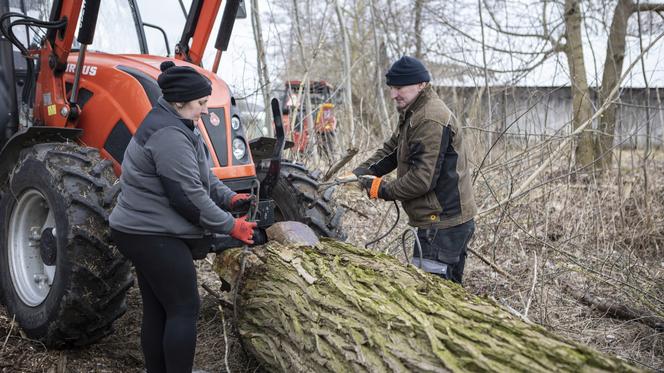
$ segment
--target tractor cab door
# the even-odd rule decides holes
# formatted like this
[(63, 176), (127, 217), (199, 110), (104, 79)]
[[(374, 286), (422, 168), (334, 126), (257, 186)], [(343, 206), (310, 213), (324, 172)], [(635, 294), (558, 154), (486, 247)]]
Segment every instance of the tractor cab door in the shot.
[[(7, 90), (7, 100), (16, 112), (14, 125), (18, 125), (18, 103), (24, 102), (27, 104), (31, 102), (32, 98), (30, 86), (26, 87), (27, 75), (28, 69), (26, 59), (22, 56), (21, 51), (7, 40), (2, 38), (2, 66), (4, 78), (4, 83)], [(0, 1), (0, 13), (12, 12), (24, 14), (44, 21), (49, 20), (53, 0), (44, 0), (27, 2), (18, 0), (10, 0), (8, 1)], [(39, 41), (39, 37), (30, 27), (16, 27), (13, 30), (16, 37), (26, 46)], [(25, 93), (23, 88), (28, 88)]]

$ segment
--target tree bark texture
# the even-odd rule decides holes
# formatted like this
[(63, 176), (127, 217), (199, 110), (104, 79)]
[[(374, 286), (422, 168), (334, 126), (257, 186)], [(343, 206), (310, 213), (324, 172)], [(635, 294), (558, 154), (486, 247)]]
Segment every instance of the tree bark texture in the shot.
[(558, 337), (542, 327), (522, 321), (491, 301), (469, 294), (462, 287), (401, 263), (394, 258), (331, 240), (324, 240), (314, 247), (285, 246), (273, 241), (252, 251), (229, 250), (216, 258), (215, 269), (222, 279), (235, 285), (236, 324), (245, 347), (252, 354), (270, 371), (299, 372), (385, 372), (511, 371), (536, 372), (565, 371), (639, 371), (622, 361)]
[(378, 124), (378, 133), (381, 139), (386, 138), (391, 128), (390, 121), (390, 116), (388, 112), (385, 97), (385, 89), (386, 87), (383, 76), (386, 64), (383, 57), (384, 53), (384, 44), (380, 44), (378, 40), (378, 33), (379, 29), (376, 20), (376, 12), (374, 0), (369, 0), (369, 4), (371, 19), (375, 58), (374, 67), (375, 79), (374, 83), (380, 116), (380, 121)]
[[(630, 16), (636, 12), (655, 11), (664, 11), (664, 4), (656, 3), (638, 4), (631, 0), (619, 0), (616, 4), (607, 42), (607, 51), (604, 66), (598, 106), (604, 105), (610, 93), (620, 81), (623, 69), (626, 46), (627, 29)], [(595, 145), (595, 157), (602, 159), (601, 166), (605, 170), (611, 166), (613, 160), (612, 149), (614, 141), (618, 109), (617, 102), (612, 102), (600, 119), (598, 125), (598, 138)]]
[[(619, 0), (615, 8), (607, 42), (607, 51), (604, 66), (602, 81), (602, 86), (599, 93), (599, 106), (604, 104), (609, 94), (618, 83), (622, 74), (626, 43), (626, 36), (628, 21), (630, 16), (635, 8), (632, 0)], [(600, 118), (598, 126), (598, 139), (595, 150), (596, 156), (602, 156), (606, 151), (601, 164), (603, 169), (608, 169), (612, 162), (612, 155), (610, 151), (613, 145), (616, 120), (617, 108), (617, 104), (611, 104)]]
[(265, 45), (262, 34), (262, 29), (258, 1), (256, 0), (251, 0), (251, 14), (253, 34), (257, 52), (257, 69), (261, 91), (263, 98), (265, 116), (263, 124), (267, 130), (267, 135), (272, 136), (273, 129), (272, 128), (272, 115), (270, 102), (270, 98), (272, 90), (266, 58), (266, 54)]
[[(566, 41), (565, 52), (569, 65), (573, 107), (572, 120), (574, 129), (586, 122), (592, 115), (592, 104), (589, 92), (585, 67), (581, 32), (582, 18), (580, 7), (580, 0), (565, 0), (565, 11)], [(594, 159), (594, 147), (590, 128), (588, 128), (580, 133), (577, 142), (575, 154), (575, 160), (577, 168), (581, 168), (590, 165)]]
[(415, 58), (422, 60), (424, 57), (422, 47), (423, 41), (422, 43), (423, 28), (422, 15), (424, 4), (424, 0), (415, 0), (414, 9), (415, 16), (414, 25), (414, 38), (415, 50), (414, 52)]
[(344, 102), (348, 123), (348, 127), (350, 134), (350, 146), (355, 147), (356, 142), (354, 116), (353, 112), (352, 91), (352, 73), (350, 43), (348, 32), (345, 25), (341, 7), (338, 0), (335, 0), (334, 4), (342, 40), (343, 57), (344, 95)]

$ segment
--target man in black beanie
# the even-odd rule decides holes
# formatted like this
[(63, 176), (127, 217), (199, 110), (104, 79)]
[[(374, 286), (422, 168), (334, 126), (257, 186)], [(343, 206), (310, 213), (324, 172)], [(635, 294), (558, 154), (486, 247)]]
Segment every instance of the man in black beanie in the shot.
[[(424, 270), (461, 284), (465, 263), (467, 246), (475, 230), (474, 216), (478, 212), (474, 200), (467, 156), (467, 146), (463, 138), (463, 134), (450, 111), (430, 85), (431, 76), (422, 62), (413, 57), (403, 56), (391, 66), (386, 75), (386, 81), (399, 113), (398, 128), (376, 153), (354, 170), (371, 198), (378, 198), (389, 201), (398, 200), (409, 217), (409, 225), (416, 227), (419, 245), (415, 245), (412, 263)], [(382, 177), (396, 169), (398, 177), (392, 182), (383, 181)]]

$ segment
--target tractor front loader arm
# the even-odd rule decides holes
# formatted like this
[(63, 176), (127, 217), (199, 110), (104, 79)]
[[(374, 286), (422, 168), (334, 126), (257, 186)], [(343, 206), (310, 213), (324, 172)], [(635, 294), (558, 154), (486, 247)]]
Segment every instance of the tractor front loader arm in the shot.
[(80, 114), (80, 108), (77, 104), (80, 78), (85, 59), (87, 45), (92, 44), (101, 0), (86, 0), (83, 16), (77, 39), (81, 45), (78, 52), (78, 59), (74, 71), (74, 80), (71, 90), (71, 97), (67, 99), (65, 85), (62, 75), (67, 70), (67, 60), (72, 50), (72, 44), (83, 0), (63, 0), (54, 4), (51, 16), (52, 21), (66, 21), (64, 28), (51, 30), (42, 48), (38, 51), (40, 64), (36, 94), (37, 103), (35, 113), (35, 119), (52, 126), (63, 127), (69, 125), (74, 126)]
[[(217, 15), (222, 1), (220, 0), (193, 0), (189, 11), (184, 29), (179, 42), (176, 46), (175, 58), (189, 62), (202, 67), (203, 55), (209, 39)], [(218, 68), (222, 52), (227, 50), (238, 11), (245, 12), (240, 0), (226, 0), (224, 10), (215, 43), (215, 48), (217, 51), (211, 71), (216, 73)]]
[[(193, 0), (189, 11), (187, 17), (186, 23), (180, 40), (176, 47), (175, 54), (175, 58), (182, 60), (201, 66), (203, 55), (219, 9), (221, 4), (221, 0)], [(189, 44), (191, 39), (191, 47)]]

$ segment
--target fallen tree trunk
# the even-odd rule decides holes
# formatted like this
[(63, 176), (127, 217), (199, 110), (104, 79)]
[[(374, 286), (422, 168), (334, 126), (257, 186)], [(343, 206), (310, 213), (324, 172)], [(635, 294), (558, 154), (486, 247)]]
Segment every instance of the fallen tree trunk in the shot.
[(393, 258), (330, 240), (325, 240), (314, 247), (285, 246), (276, 242), (254, 249), (252, 253), (230, 250), (216, 258), (215, 269), (222, 279), (234, 285), (240, 277), (235, 303), (238, 329), (244, 345), (268, 370), (289, 372), (406, 371), (433, 372), (460, 371), (526, 371), (530, 372), (569, 371), (639, 371), (623, 361), (578, 344), (564, 340), (539, 326), (525, 323), (493, 302), (470, 294), (457, 285), (426, 274), (411, 266), (405, 266)]

